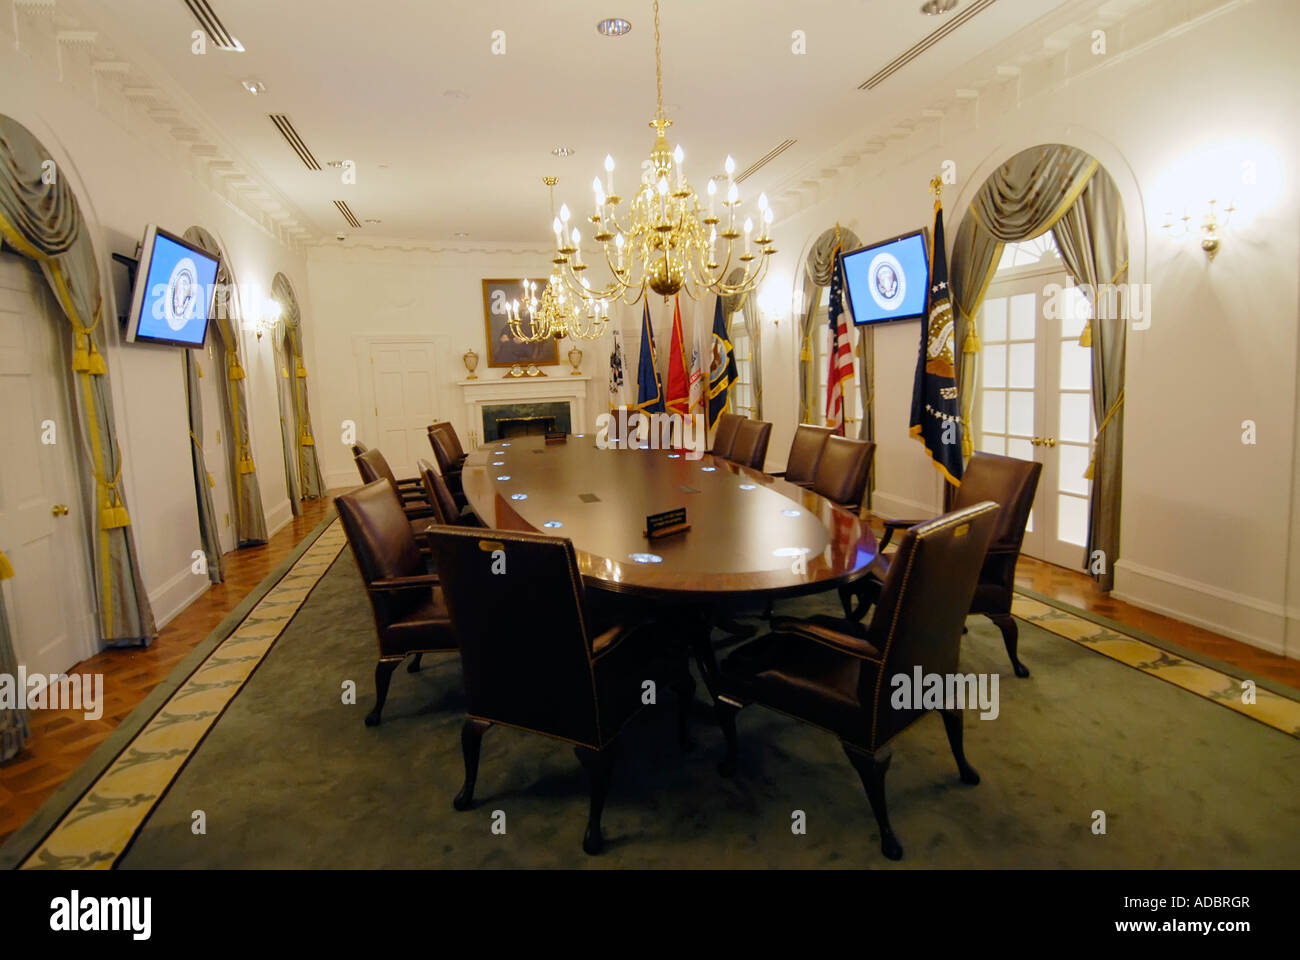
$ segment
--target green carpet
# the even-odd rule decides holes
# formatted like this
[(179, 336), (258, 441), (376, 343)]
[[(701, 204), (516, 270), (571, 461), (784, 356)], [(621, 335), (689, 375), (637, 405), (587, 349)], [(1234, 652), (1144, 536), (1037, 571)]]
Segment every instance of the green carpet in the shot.
[[(579, 849), (586, 811), (585, 779), (569, 745), (498, 726), (484, 740), (475, 810), (458, 814), (450, 803), (462, 780), (459, 732), (464, 704), (456, 655), (427, 656), (421, 674), (396, 673), (382, 726), (366, 729), (361, 719), (372, 703), (375, 644), (370, 611), (352, 557), (342, 553), (174, 781), (120, 861), (121, 868), (300, 867), (894, 867), (880, 855), (878, 836), (860, 784), (834, 738), (760, 707), (740, 714), (740, 774), (728, 782), (714, 771), (723, 743), (702, 698), (697, 706), (696, 751), (682, 754), (674, 744), (671, 695), (642, 713), (630, 728), (604, 819), (607, 853), (590, 859)], [(984, 780), (973, 788), (960, 784), (938, 717), (926, 717), (896, 740), (888, 784), (891, 819), (906, 852), (901, 867), (1284, 868), (1300, 863), (1300, 741), (1026, 622), (1021, 624), (1021, 656), (1034, 673), (1027, 681), (1012, 677), (997, 630), (983, 618), (972, 618), (963, 647), (963, 670), (1000, 673), (1001, 711), (994, 721), (967, 714), (967, 755)], [(781, 613), (835, 612), (834, 594), (781, 604)], [(795, 809), (806, 814), (807, 835), (790, 831)], [(342, 703), (343, 683), (356, 682), (359, 703)], [(506, 812), (506, 835), (491, 833), (496, 810)], [(1092, 834), (1093, 812), (1106, 814), (1106, 835)], [(197, 810), (206, 816), (206, 835), (191, 832)]]

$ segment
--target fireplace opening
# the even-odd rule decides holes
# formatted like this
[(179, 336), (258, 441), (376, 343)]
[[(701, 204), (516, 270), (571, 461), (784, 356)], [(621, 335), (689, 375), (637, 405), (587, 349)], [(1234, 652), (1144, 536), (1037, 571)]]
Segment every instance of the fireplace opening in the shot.
[(555, 416), (534, 416), (532, 417), (502, 417), (497, 420), (497, 433), (502, 440), (517, 437), (536, 436), (555, 431), (556, 420)]
[(569, 434), (572, 429), (571, 407), (568, 401), (517, 401), (485, 405), (482, 409), (483, 440), (488, 443), (517, 436), (543, 435), (549, 432)]

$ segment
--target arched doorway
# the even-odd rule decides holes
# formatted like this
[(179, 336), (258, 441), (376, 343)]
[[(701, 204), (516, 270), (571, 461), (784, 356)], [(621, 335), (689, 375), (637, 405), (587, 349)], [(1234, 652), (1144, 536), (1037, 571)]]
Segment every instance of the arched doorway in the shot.
[[(1124, 364), (1129, 295), (1128, 235), (1122, 199), (1113, 179), (1093, 155), (1072, 146), (1048, 142), (1020, 151), (993, 170), (959, 211), (961, 218), (951, 249), (951, 283), (956, 319), (956, 342), (964, 345), (958, 380), (966, 438), (979, 437), (983, 448), (1001, 436), (1007, 453), (1043, 461), (1048, 482), (1040, 486), (1035, 512), (1060, 520), (1060, 497), (1078, 498), (1078, 482), (1061, 474), (1059, 460), (1085, 440), (1060, 446), (1055, 433), (1040, 432), (1045, 399), (1030, 397), (1040, 414), (1027, 410), (1023, 395), (1014, 431), (981, 428), (991, 423), (1010, 427), (1012, 395), (1047, 389), (1066, 395), (1059, 386), (1043, 382), (1033, 342), (1048, 342), (1061, 354), (1047, 362), (1059, 371), (1082, 366), (1070, 350), (1091, 350), (1085, 366), (1091, 373), (1092, 436), (1085, 438), (1089, 445), (1086, 540), (1079, 551), (1079, 563), (1109, 590), (1118, 553), (1121, 488)], [(1085, 309), (1045, 286), (1036, 294), (1031, 285), (1010, 295), (1018, 300), (987, 296), (1007, 245), (1036, 240), (1049, 232), (1066, 276), (1087, 300)], [(991, 398), (1005, 400), (1000, 421), (993, 403), (987, 416), (975, 401), (987, 389)], [(1090, 314), (1073, 337), (1068, 326), (1083, 308)], [(981, 340), (991, 332), (990, 362), (981, 362)], [(1018, 309), (1017, 331), (1003, 311), (1011, 305)], [(1021, 358), (1012, 370), (1012, 352)], [(1038, 325), (1055, 325), (1047, 334)]]

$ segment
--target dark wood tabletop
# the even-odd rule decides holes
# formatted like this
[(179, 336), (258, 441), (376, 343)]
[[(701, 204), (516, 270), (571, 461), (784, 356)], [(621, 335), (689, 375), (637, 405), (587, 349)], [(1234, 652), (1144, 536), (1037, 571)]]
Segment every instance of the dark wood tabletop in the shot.
[[(773, 598), (822, 591), (863, 577), (877, 552), (877, 540), (864, 521), (820, 496), (777, 478), (706, 455), (696, 461), (674, 451), (599, 449), (592, 433), (549, 444), (540, 436), (494, 442), (470, 454), (461, 477), (470, 506), (489, 527), (571, 538), (580, 569), (588, 586), (634, 594), (705, 599), (753, 593)], [(689, 531), (652, 540), (644, 536), (647, 515), (684, 507)], [(800, 551), (806, 551), (801, 572), (794, 568)]]

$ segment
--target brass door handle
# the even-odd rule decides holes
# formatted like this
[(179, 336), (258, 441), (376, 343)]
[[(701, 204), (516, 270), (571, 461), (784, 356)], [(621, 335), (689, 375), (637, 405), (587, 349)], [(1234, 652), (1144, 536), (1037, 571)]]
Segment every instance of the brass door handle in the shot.
[(68, 505), (56, 504), (52, 506), (51, 512), (53, 517), (65, 516), (69, 514), (69, 509)]
[(1043, 442), (1045, 446), (1050, 447), (1054, 447), (1057, 441), (1055, 437), (1047, 437)]
[(1035, 436), (1031, 440), (1031, 444), (1035, 446), (1041, 446), (1044, 442), (1043, 438)]

